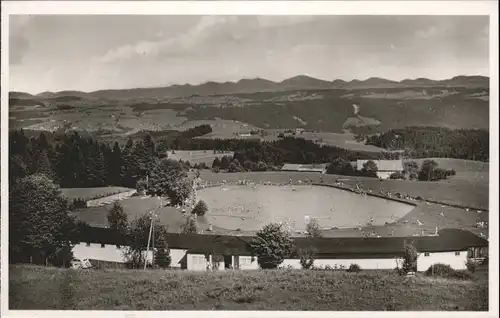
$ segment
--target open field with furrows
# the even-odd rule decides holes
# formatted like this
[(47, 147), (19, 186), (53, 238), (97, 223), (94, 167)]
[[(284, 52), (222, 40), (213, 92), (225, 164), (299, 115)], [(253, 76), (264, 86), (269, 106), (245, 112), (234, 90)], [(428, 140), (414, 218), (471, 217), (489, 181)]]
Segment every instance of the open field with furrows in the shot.
[[(228, 138), (247, 133), (253, 129), (279, 129), (304, 128), (311, 131), (341, 133), (346, 129), (367, 133), (374, 133), (407, 126), (432, 126), (454, 128), (489, 128), (489, 113), (488, 100), (484, 100), (488, 93), (484, 88), (470, 89), (428, 89), (424, 96), (421, 89), (393, 88), (395, 89), (327, 90), (308, 90), (284, 91), (171, 98), (167, 97), (154, 99), (137, 97), (128, 100), (93, 97), (83, 95), (79, 96), (63, 95), (56, 98), (47, 96), (28, 96), (10, 99), (9, 116), (12, 127), (42, 130), (71, 129), (93, 131), (107, 131), (111, 134), (119, 135), (132, 134), (140, 130), (186, 130), (193, 122), (204, 121), (216, 125), (220, 120), (237, 123), (224, 128), (216, 128), (209, 138)], [(354, 113), (353, 104), (357, 105), (359, 112)], [(77, 92), (67, 92), (67, 94), (77, 94)]]
[(70, 200), (80, 198), (86, 200), (101, 198), (124, 192), (128, 192), (135, 189), (133, 189), (122, 187), (117, 187), (111, 186), (109, 187), (85, 188), (61, 188), (61, 191), (64, 196)]
[(152, 270), (145, 272), (141, 270), (94, 270), (86, 271), (21, 265), (9, 267), (9, 308), (30, 310), (58, 309), (77, 310), (262, 310), (371, 311), (488, 311), (488, 275), (486, 270), (477, 271), (472, 280), (462, 280), (426, 277), (420, 274), (413, 278), (402, 277), (390, 271), (369, 271), (356, 273), (340, 271), (284, 270), (202, 272)]

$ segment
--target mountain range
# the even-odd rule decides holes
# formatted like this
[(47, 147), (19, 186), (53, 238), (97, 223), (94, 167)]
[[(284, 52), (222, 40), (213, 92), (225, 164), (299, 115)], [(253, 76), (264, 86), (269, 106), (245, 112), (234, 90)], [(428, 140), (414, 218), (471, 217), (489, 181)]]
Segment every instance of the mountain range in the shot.
[(208, 82), (198, 85), (187, 84), (153, 88), (114, 89), (102, 90), (90, 92), (72, 91), (44, 92), (36, 95), (20, 92), (10, 92), (9, 97), (19, 99), (29, 99), (36, 98), (49, 99), (67, 96), (72, 96), (82, 98), (112, 99), (184, 97), (196, 95), (204, 96), (211, 95), (219, 95), (243, 93), (270, 92), (293, 90), (306, 90), (339, 89), (349, 90), (366, 89), (418, 88), (446, 87), (481, 88), (489, 89), (489, 77), (479, 76), (458, 76), (444, 80), (433, 80), (425, 78), (407, 79), (400, 81), (394, 81), (382, 78), (372, 77), (365, 80), (353, 80), (348, 82), (341, 80), (327, 81), (304, 75), (300, 75), (278, 82), (272, 81), (260, 78), (248, 79), (242, 79), (236, 82)]

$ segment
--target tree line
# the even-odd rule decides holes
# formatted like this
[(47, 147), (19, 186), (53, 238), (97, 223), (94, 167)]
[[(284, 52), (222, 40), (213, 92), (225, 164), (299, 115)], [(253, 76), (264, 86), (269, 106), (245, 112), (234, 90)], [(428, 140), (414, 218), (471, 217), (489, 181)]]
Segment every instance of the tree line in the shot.
[[(122, 147), (117, 141), (113, 143), (104, 142), (89, 136), (83, 136), (77, 132), (56, 135), (40, 132), (38, 136), (28, 137), (23, 130), (11, 131), (9, 138), (10, 151), (9, 162), (9, 179), (11, 183), (25, 176), (37, 173), (43, 173), (55, 181), (62, 187), (98, 187), (111, 185), (135, 188), (138, 180), (142, 179), (151, 174), (158, 161), (166, 157), (166, 150), (173, 149), (197, 150), (202, 149), (210, 149), (224, 151), (235, 151), (231, 161), (235, 161), (232, 171), (240, 171), (244, 169), (252, 171), (259, 171), (289, 163), (308, 164), (330, 162), (336, 158), (341, 157), (347, 160), (366, 159), (378, 159), (381, 155), (377, 153), (359, 152), (328, 146), (322, 146), (305, 139), (289, 137), (270, 142), (263, 142), (252, 140), (228, 139), (230, 140), (191, 138), (212, 130), (208, 125), (201, 125), (174, 137), (161, 138), (157, 140), (149, 134), (135, 140), (130, 137)], [(188, 168), (192, 166), (187, 163), (183, 163)], [(205, 168), (199, 165), (194, 168)]]
[(366, 144), (375, 146), (391, 150), (405, 150), (407, 156), (413, 158), (423, 158), (430, 157), (466, 159), (468, 160), (489, 161), (489, 133), (487, 130), (471, 129), (452, 129), (432, 127), (408, 127), (403, 129), (393, 129), (379, 135), (375, 135), (366, 137)]
[[(9, 263), (18, 263), (51, 264), (57, 266), (70, 266), (73, 255), (72, 250), (76, 239), (82, 231), (89, 226), (79, 221), (68, 213), (69, 203), (60, 190), (59, 185), (43, 172), (38, 172), (16, 180), (9, 188)], [(166, 198), (169, 204), (174, 205), (184, 203), (192, 194), (193, 186), (179, 162), (164, 158), (156, 163), (149, 179), (146, 183), (145, 190), (147, 194)], [(150, 215), (144, 215), (128, 224), (127, 216), (120, 204), (115, 204), (108, 213), (108, 221), (111, 227), (117, 230), (126, 238), (127, 246), (126, 256), (134, 265), (143, 261), (142, 251), (147, 246), (143, 246), (151, 223)], [(168, 266), (168, 247), (165, 240), (166, 228), (158, 223), (155, 228), (158, 259), (164, 259), (162, 266)], [(203, 215), (207, 210), (206, 204), (199, 203), (194, 211), (198, 215)]]

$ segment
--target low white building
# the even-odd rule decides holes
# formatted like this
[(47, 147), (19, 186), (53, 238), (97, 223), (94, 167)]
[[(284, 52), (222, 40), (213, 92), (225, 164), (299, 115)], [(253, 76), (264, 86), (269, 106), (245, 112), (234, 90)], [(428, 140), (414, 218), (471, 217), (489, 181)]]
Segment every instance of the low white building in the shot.
[(282, 168), (279, 170), (283, 171), (304, 172), (310, 172), (325, 173), (327, 169), (327, 164), (284, 164)]
[[(414, 245), (419, 253), (417, 264), (417, 271), (425, 271), (432, 265), (438, 263), (448, 264), (456, 270), (465, 269), (467, 260), (482, 258), (488, 255), (488, 241), (468, 231), (453, 229), (442, 229), (434, 236), (406, 237), (370, 237), (316, 238), (299, 237), (295, 238), (295, 249), (290, 258), (284, 260), (281, 266), (290, 266), (294, 268), (301, 268), (298, 254), (298, 250), (313, 247), (317, 250), (315, 264), (317, 266), (343, 267), (347, 268), (352, 264), (357, 264), (363, 269), (393, 269), (401, 266), (405, 247), (408, 243)], [(179, 234), (169, 233), (166, 238), (169, 246), (172, 260), (171, 267), (196, 271), (234, 269), (247, 270), (254, 270), (259, 268), (257, 259), (253, 257), (250, 244), (254, 237), (244, 236), (186, 234)], [(115, 262), (125, 262), (122, 251), (123, 247), (116, 247), (117, 242), (108, 239), (108, 244), (102, 243), (96, 244), (96, 238), (90, 237), (75, 246), (74, 253), (75, 257)], [(112, 231), (109, 229), (99, 229), (94, 232)], [(91, 240), (95, 243), (86, 243)], [(152, 258), (150, 252), (148, 259)]]
[[(314, 266), (338, 268), (347, 268), (352, 264), (357, 264), (363, 269), (382, 269), (391, 270), (402, 265), (405, 245), (410, 244), (414, 245), (419, 253), (417, 264), (417, 271), (425, 271), (432, 265), (438, 263), (446, 264), (457, 270), (466, 269), (466, 261), (471, 258), (482, 258), (488, 254), (488, 242), (470, 232), (456, 229), (442, 229), (437, 236), (407, 237), (380, 237), (312, 238), (295, 238), (296, 252), (282, 263), (281, 267), (301, 268), (300, 262), (297, 251), (304, 248), (315, 247), (317, 252)], [(246, 270), (259, 269), (257, 259), (252, 257), (248, 245), (252, 237), (238, 237), (232, 241), (233, 247), (229, 249), (211, 246), (209, 238), (205, 239), (207, 249), (203, 253), (201, 249), (188, 250), (186, 256), (187, 270), (205, 270), (214, 258), (214, 253), (210, 253), (209, 249), (216, 251), (220, 255), (225, 254), (223, 258), (219, 263), (219, 269), (230, 268)], [(224, 236), (224, 241), (231, 242), (230, 237)]]
[[(402, 160), (371, 160), (376, 164), (377, 168), (377, 174), (378, 178), (383, 179), (388, 179), (392, 173), (403, 172), (404, 169)], [(356, 160), (356, 170), (360, 171), (363, 169), (363, 165), (370, 160)]]

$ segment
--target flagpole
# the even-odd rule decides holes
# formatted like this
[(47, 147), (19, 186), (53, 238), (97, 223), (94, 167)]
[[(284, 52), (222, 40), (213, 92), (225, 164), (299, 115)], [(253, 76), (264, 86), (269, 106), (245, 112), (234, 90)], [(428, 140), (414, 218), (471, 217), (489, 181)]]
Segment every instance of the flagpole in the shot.
[(151, 216), (151, 220), (149, 234), (147, 245), (145, 261), (144, 268), (144, 270), (146, 270), (148, 254), (149, 248), (149, 244), (151, 239), (153, 224), (153, 219)]

